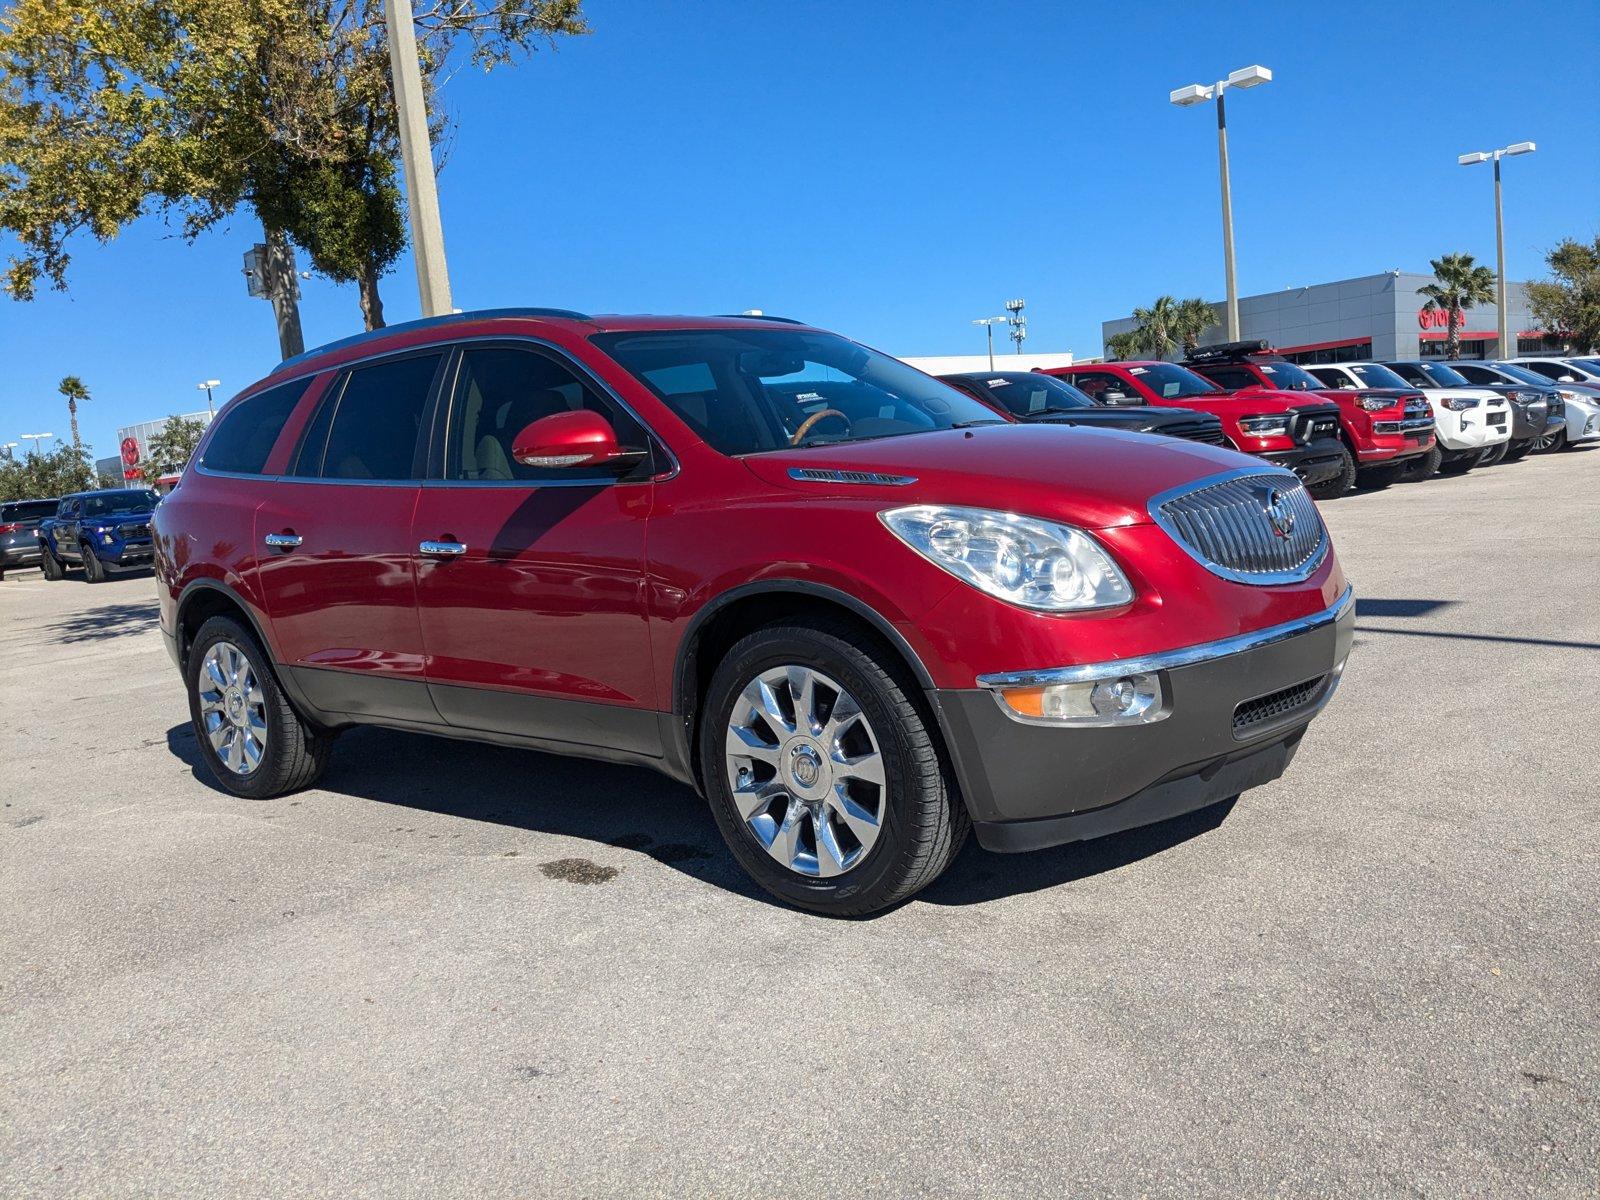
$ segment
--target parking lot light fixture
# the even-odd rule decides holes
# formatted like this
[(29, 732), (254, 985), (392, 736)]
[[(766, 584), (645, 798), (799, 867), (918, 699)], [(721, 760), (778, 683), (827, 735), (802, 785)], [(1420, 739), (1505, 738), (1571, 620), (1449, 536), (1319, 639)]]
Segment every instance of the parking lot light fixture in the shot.
[(196, 383), (197, 390), (205, 391), (207, 395), (208, 410), (214, 417), (213, 389), (221, 385), (221, 380), (211, 379)]
[(1229, 342), (1240, 338), (1232, 221), (1230, 176), (1227, 143), (1224, 93), (1229, 88), (1250, 88), (1272, 81), (1273, 75), (1269, 68), (1256, 64), (1233, 71), (1226, 78), (1211, 85), (1192, 84), (1170, 92), (1169, 101), (1178, 107), (1188, 107), (1215, 99), (1217, 118), (1225, 267), (1226, 299), (1226, 335)]
[(39, 444), (41, 441), (55, 438), (52, 432), (43, 432), (42, 433), (24, 434), (19, 435), (21, 440), (33, 442), (32, 452), (37, 454), (39, 449)]
[(1536, 142), (1524, 141), (1487, 152), (1474, 152), (1458, 156), (1458, 165), (1469, 166), (1492, 161), (1493, 167), (1497, 253), (1496, 265), (1498, 318), (1498, 356), (1504, 358), (1516, 357), (1516, 347), (1510, 342), (1509, 319), (1505, 264), (1501, 174), (1501, 157), (1530, 153), (1536, 150)]
[(989, 367), (992, 372), (995, 368), (993, 341), (993, 325), (1004, 322), (1008, 319), (1005, 315), (972, 320), (972, 324), (986, 327)]

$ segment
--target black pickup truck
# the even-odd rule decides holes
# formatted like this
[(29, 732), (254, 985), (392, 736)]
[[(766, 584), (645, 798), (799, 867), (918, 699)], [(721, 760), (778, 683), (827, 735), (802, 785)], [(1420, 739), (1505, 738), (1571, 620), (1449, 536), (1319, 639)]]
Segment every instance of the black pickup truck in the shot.
[(1040, 372), (1004, 371), (951, 374), (939, 377), (942, 381), (969, 394), (991, 407), (1024, 422), (1095, 426), (1184, 438), (1221, 446), (1228, 444), (1217, 416), (1183, 408), (1157, 408), (1141, 405), (1122, 407), (1101, 404), (1068, 382)]
[(149, 565), (153, 556), (150, 520), (160, 496), (149, 488), (127, 488), (81, 492), (61, 497), (55, 515), (41, 522), (37, 531), (41, 553), (40, 566), (46, 580), (62, 580), (69, 565), (81, 565), (88, 583), (104, 582), (109, 569)]

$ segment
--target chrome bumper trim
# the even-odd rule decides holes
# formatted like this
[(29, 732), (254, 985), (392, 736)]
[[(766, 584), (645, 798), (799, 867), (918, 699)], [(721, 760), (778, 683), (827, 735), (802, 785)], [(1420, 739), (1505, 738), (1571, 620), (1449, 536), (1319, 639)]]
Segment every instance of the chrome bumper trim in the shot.
[(1064, 683), (1079, 683), (1186, 667), (1250, 651), (1295, 637), (1338, 621), (1354, 603), (1353, 587), (1348, 587), (1335, 603), (1320, 612), (1267, 628), (1219, 640), (1142, 657), (1073, 666), (981, 675), (975, 680), (980, 687), (994, 689), (1046, 686)]

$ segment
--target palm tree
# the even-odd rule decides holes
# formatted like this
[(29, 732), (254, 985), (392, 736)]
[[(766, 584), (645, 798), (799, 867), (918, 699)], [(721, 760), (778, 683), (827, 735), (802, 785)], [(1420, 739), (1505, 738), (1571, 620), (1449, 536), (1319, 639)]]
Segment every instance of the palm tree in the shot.
[(1187, 354), (1198, 348), (1201, 334), (1219, 324), (1217, 314), (1212, 304), (1200, 298), (1193, 298), (1180, 301), (1176, 308), (1174, 331), (1181, 341)]
[(1494, 302), (1495, 298), (1496, 277), (1490, 269), (1476, 264), (1471, 254), (1449, 254), (1429, 262), (1437, 282), (1418, 288), (1418, 294), (1425, 297), (1424, 311), (1444, 311), (1447, 316), (1446, 354), (1453, 361), (1460, 357), (1460, 334), (1463, 308)]
[(1110, 335), (1106, 338), (1105, 347), (1107, 356), (1119, 361), (1130, 359), (1142, 352), (1142, 342), (1139, 332), (1134, 330)]
[(90, 400), (90, 393), (80, 378), (73, 374), (62, 378), (57, 390), (67, 401), (69, 411), (71, 432), (74, 448), (81, 456), (82, 446), (78, 421), (78, 402)]
[(1137, 324), (1134, 332), (1137, 338), (1137, 351), (1158, 358), (1163, 358), (1177, 347), (1177, 343), (1180, 305), (1171, 295), (1164, 295), (1157, 298), (1149, 308), (1134, 308), (1133, 316)]

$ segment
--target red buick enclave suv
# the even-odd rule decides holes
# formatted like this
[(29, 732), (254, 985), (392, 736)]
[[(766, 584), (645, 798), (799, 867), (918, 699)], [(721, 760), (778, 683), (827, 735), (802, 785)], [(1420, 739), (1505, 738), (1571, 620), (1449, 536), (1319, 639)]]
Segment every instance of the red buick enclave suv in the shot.
[(186, 682), (200, 750), (221, 785), (242, 797), (272, 796), (314, 781), (340, 728), (374, 724), (651, 766), (703, 792), (734, 855), (779, 898), (822, 912), (860, 915), (900, 901), (939, 876), (971, 828), (988, 849), (1025, 850), (1103, 834), (1209, 805), (1279, 776), (1336, 684), (1351, 641), (1352, 600), (1316, 508), (1292, 473), (1219, 447), (1115, 431), (1019, 425), (904, 364), (825, 331), (771, 318), (593, 317), (554, 309), (468, 313), (365, 334), (288, 361), (225, 407), (154, 519), (162, 628)]

